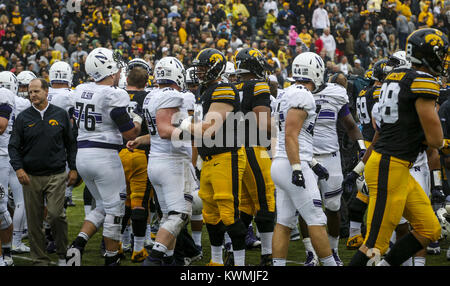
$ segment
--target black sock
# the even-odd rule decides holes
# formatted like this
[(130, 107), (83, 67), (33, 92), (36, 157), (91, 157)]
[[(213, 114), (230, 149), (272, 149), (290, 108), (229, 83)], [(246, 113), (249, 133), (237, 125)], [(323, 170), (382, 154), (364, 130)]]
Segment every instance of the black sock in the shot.
[(350, 261), (349, 266), (366, 266), (368, 261), (369, 261), (369, 257), (365, 256), (367, 255), (365, 254), (359, 250), (353, 255), (351, 262)]
[(156, 250), (154, 249), (152, 249), (149, 255), (150, 257), (160, 260), (162, 260), (164, 256), (164, 253)]
[(73, 243), (73, 245), (79, 246), (80, 247), (84, 249), (85, 245), (87, 244), (87, 240), (84, 238), (80, 236), (77, 236)]
[(417, 252), (424, 248), (421, 244), (415, 237), (411, 232), (396, 242), (391, 249), (387, 255), (386, 254), (385, 261), (387, 262), (392, 266), (399, 266), (410, 257), (411, 257)]

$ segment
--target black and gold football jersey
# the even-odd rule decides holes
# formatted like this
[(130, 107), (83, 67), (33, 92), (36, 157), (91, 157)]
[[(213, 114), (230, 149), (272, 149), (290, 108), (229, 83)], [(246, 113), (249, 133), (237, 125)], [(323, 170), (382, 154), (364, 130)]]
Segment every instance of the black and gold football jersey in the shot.
[[(270, 112), (270, 89), (267, 82), (259, 80), (250, 80), (236, 84), (236, 87), (239, 93), (241, 104), (241, 110), (245, 116), (246, 115), (250, 115), (249, 112), (252, 112), (254, 107), (261, 106), (265, 106), (269, 108), (269, 114)], [(261, 141), (259, 136), (259, 130), (257, 125), (256, 117), (250, 118), (247, 116), (245, 118), (245, 141), (244, 143), (246, 147), (255, 146), (261, 146)], [(270, 143), (270, 134), (268, 134), (268, 140)], [(252, 134), (252, 132), (255, 127), (256, 132)], [(250, 122), (251, 119), (254, 122)]]
[(376, 102), (378, 102), (379, 97), (381, 88), (378, 86), (370, 86), (365, 88), (361, 91), (356, 99), (356, 105), (358, 117), (361, 124), (362, 128), (361, 132), (365, 141), (371, 142), (375, 133), (372, 123), (372, 109)]
[(415, 101), (421, 97), (436, 100), (439, 95), (439, 85), (434, 77), (430, 74), (410, 69), (397, 69), (386, 77), (381, 88), (379, 103), (379, 113), (381, 118), (380, 135), (379, 139), (374, 145), (375, 150), (379, 153), (393, 156), (411, 162), (415, 161), (419, 152), (424, 149), (423, 141), (426, 139), (415, 106)]
[[(148, 93), (148, 92), (143, 90), (141, 91), (127, 91), (130, 97), (130, 102), (127, 110), (129, 114), (132, 111), (144, 117), (143, 112), (143, 103)], [(141, 133), (138, 135), (141, 136), (145, 135), (149, 133), (148, 130), (147, 124), (141, 124)], [(143, 150), (145, 150), (148, 155), (149, 149), (149, 145), (144, 144), (136, 148)], [(127, 142), (128, 141), (124, 140), (124, 149), (125, 147)]]
[[(240, 124), (239, 120), (236, 115), (240, 110), (240, 103), (239, 94), (234, 85), (228, 83), (218, 82), (199, 90), (199, 97), (197, 97), (197, 105), (201, 104), (201, 116), (197, 110), (196, 115), (203, 119), (208, 112), (212, 103), (218, 102), (231, 104), (233, 108), (232, 112), (235, 116), (228, 115), (227, 119), (223, 122), (222, 126), (211, 139), (204, 138), (199, 142), (195, 139), (197, 143), (199, 155), (203, 157), (238, 150), (241, 146), (238, 139), (238, 124)], [(231, 120), (234, 122), (227, 122)]]

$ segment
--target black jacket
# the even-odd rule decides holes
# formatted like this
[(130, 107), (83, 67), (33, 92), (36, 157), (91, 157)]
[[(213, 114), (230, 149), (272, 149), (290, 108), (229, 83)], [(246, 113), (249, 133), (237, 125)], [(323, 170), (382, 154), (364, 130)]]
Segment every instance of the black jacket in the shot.
[(68, 113), (64, 110), (54, 105), (50, 104), (45, 112), (43, 119), (40, 114), (34, 107), (30, 107), (19, 114), (14, 122), (13, 129), (8, 147), (10, 162), (14, 170), (23, 169), (29, 174), (39, 176), (46, 176), (65, 172), (66, 162), (71, 170), (76, 170), (76, 140), (74, 137)]

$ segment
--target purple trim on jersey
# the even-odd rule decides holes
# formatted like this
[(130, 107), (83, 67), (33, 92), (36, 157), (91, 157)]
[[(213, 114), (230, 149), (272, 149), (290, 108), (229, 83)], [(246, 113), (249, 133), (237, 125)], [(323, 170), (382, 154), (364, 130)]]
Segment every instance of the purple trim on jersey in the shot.
[(314, 206), (318, 207), (322, 207), (322, 201), (317, 199), (313, 199), (313, 202)]
[(350, 111), (348, 105), (349, 104), (344, 104), (346, 105), (343, 105), (341, 109), (338, 113), (338, 118), (344, 117), (348, 115), (349, 113), (350, 115)]
[(323, 110), (319, 112), (318, 118), (321, 119), (335, 119), (335, 112), (326, 110)]
[(333, 197), (338, 195), (343, 191), (342, 188), (339, 189), (331, 192), (325, 193), (324, 197), (327, 198)]
[(193, 196), (189, 194), (184, 194), (184, 196), (185, 200), (191, 203), (193, 202)]
[(5, 103), (0, 105), (0, 117), (2, 117), (8, 120), (10, 119), (10, 117), (12, 110), (11, 106)]
[(111, 149), (118, 150), (118, 151), (122, 150), (122, 145), (106, 143), (102, 142), (98, 142), (86, 140), (82, 140), (77, 142), (77, 147), (80, 148), (94, 148)]

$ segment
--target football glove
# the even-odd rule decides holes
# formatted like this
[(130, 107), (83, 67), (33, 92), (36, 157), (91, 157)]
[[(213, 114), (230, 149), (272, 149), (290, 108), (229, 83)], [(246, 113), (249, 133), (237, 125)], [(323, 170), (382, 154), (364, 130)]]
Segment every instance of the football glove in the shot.
[(353, 188), (356, 184), (356, 181), (357, 179), (360, 175), (356, 172), (353, 169), (351, 172), (346, 175), (344, 179), (342, 184), (343, 192), (348, 195), (349, 194), (353, 192)]
[(301, 170), (301, 165), (299, 164), (296, 164), (292, 165), (293, 172), (292, 173), (292, 183), (297, 186), (305, 188), (305, 182), (303, 174)]
[(357, 140), (358, 145), (359, 149), (359, 160), (361, 160), (362, 159), (364, 155), (367, 150), (366, 148), (363, 140)]
[(443, 145), (438, 149), (445, 155), (450, 155), (450, 139), (444, 139), (443, 141)]
[(329, 176), (329, 174), (326, 168), (324, 167), (314, 159), (311, 162), (311, 167), (314, 172), (318, 177), (319, 180), (326, 179), (324, 180), (328, 180)]

